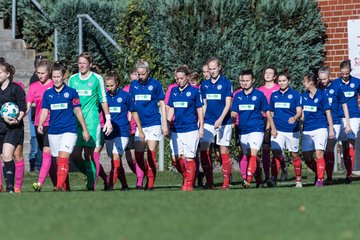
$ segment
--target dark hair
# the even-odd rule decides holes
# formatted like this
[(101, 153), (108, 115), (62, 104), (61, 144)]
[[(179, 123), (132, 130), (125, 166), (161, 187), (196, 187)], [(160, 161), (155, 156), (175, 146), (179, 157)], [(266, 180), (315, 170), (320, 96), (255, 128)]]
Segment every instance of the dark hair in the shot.
[(6, 58), (1, 57), (0, 58), (0, 63), (3, 62), (7, 61), (4, 59)]
[(13, 79), (13, 77), (15, 73), (15, 67), (12, 65), (6, 62), (4, 58), (2, 60), (4, 61), (0, 61), (0, 67), (2, 66), (7, 73), (11, 73), (10, 74), (8, 78), (10, 81), (10, 83)]
[(284, 70), (280, 72), (277, 76), (277, 81), (280, 76), (284, 76), (290, 81), (291, 81), (291, 77), (289, 73), (289, 71), (286, 67)]
[(186, 65), (182, 65), (178, 67), (177, 67), (175, 71), (175, 74), (179, 72), (181, 72), (185, 74), (186, 76), (190, 75), (191, 72), (188, 66)]
[(51, 76), (54, 70), (55, 71), (61, 71), (64, 76), (65, 74), (67, 69), (66, 66), (64, 66), (61, 62), (57, 61), (51, 66)]
[(130, 70), (130, 74), (135, 73), (137, 74), (137, 68), (133, 67), (135, 68), (133, 68)]
[(344, 68), (349, 68), (351, 71), (351, 60), (347, 59), (348, 60), (343, 60), (340, 64), (340, 70)]
[(191, 72), (189, 78), (189, 82), (193, 82), (194, 81), (198, 83), (199, 83), (200, 79), (200, 77), (199, 73), (198, 73), (194, 71), (195, 72)]
[(118, 73), (114, 70), (108, 70), (105, 75), (104, 79), (106, 80), (106, 79), (110, 78), (115, 80), (118, 85), (119, 81), (119, 77)]
[(37, 65), (36, 68), (36, 69), (40, 67), (46, 67), (47, 70), (50, 74), (51, 68), (52, 66), (50, 61), (46, 59), (42, 59), (44, 60), (40, 60)]
[(217, 62), (218, 66), (221, 67), (222, 65), (222, 64), (219, 58), (215, 57), (211, 57), (210, 60), (209, 58), (206, 64), (207, 65), (211, 62)]
[(253, 79), (255, 78), (254, 74), (252, 70), (253, 69), (249, 69), (241, 71), (241, 74), (240, 72), (239, 77), (245, 75), (251, 75)]
[(87, 60), (91, 65), (93, 62), (93, 58), (90, 53), (86, 52), (81, 52), (83, 53), (79, 54), (78, 59), (78, 61), (80, 57), (81, 59), (81, 57), (87, 59)]
[[(278, 76), (277, 70), (274, 66), (270, 65), (268, 66), (267, 66), (263, 69), (262, 76), (264, 84), (265, 82), (264, 76), (267, 69), (272, 69), (274, 71), (274, 75), (277, 77)], [(277, 78), (274, 80), (275, 81), (277, 81)]]
[(307, 74), (303, 77), (307, 79), (307, 81), (313, 82), (314, 86), (317, 87), (318, 87), (318, 78), (316, 74), (311, 72)]

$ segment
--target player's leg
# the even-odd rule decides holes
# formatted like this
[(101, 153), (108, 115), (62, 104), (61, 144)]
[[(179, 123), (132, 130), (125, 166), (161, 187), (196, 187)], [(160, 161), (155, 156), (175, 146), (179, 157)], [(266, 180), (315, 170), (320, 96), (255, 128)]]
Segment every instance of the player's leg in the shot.
[(21, 191), (24, 175), (25, 170), (25, 166), (23, 156), (23, 143), (22, 143), (18, 145), (17, 146), (14, 153), (15, 167), (15, 186), (14, 190), (16, 193), (20, 193)]
[(186, 189), (186, 177), (187, 175), (186, 170), (185, 161), (182, 156), (179, 155), (183, 153), (183, 148), (182, 143), (179, 138), (179, 134), (175, 132), (173, 132), (171, 133), (170, 144), (170, 148), (171, 154), (172, 164), (182, 176), (183, 177), (182, 186), (182, 190), (185, 191)]
[(114, 161), (115, 162), (119, 162), (117, 172), (118, 170), (118, 178), (120, 179), (121, 185), (122, 185), (121, 190), (127, 190), (129, 189), (126, 178), (124, 169), (121, 162), (121, 158), (128, 143), (128, 137), (116, 137), (114, 143), (114, 145), (112, 157)]
[(222, 125), (219, 129), (217, 135), (217, 144), (220, 145), (220, 150), (222, 162), (222, 166), (223, 182), (222, 189), (226, 190), (227, 189), (229, 188), (231, 175), (232, 171), (232, 164), (229, 150), (230, 142), (232, 134), (232, 128), (230, 124), (228, 125)]
[(317, 129), (315, 133), (314, 139), (315, 151), (316, 158), (317, 172), (317, 179), (316, 186), (323, 186), (323, 180), (325, 172), (325, 164), (324, 153), (327, 142), (328, 136), (328, 131), (325, 127), (321, 129)]
[(182, 190), (191, 191), (193, 191), (193, 186), (195, 181), (196, 171), (196, 166), (195, 159), (197, 147), (199, 142), (198, 132), (197, 130), (195, 131), (187, 132), (179, 134), (180, 135), (179, 140), (179, 144), (182, 146), (180, 151), (184, 157), (185, 162), (186, 160), (185, 166), (186, 172), (186, 176), (185, 178), (186, 184), (185, 188), (182, 188)]
[[(244, 183), (244, 188), (249, 187), (252, 179), (253, 178), (258, 166), (257, 159), (257, 154), (260, 149), (261, 146), (263, 141), (263, 137), (264, 133), (260, 132), (254, 132), (247, 134), (246, 141), (246, 145), (250, 150), (250, 154), (248, 158), (248, 162), (247, 173), (246, 181)], [(242, 139), (241, 142), (243, 141)]]
[(213, 169), (210, 148), (211, 143), (214, 142), (214, 137), (216, 132), (213, 125), (205, 124), (204, 127), (204, 135), (200, 143), (200, 155), (201, 163), (206, 179), (206, 183), (205, 188), (212, 189), (214, 188), (213, 181)]

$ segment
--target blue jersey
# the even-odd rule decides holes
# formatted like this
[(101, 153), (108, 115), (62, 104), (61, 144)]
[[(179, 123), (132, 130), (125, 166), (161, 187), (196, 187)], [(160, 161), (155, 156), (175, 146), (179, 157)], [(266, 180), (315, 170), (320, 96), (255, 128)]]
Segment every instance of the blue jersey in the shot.
[(264, 132), (264, 118), (261, 112), (265, 112), (270, 110), (267, 100), (264, 94), (260, 91), (254, 88), (251, 93), (245, 95), (245, 91), (240, 91), (234, 96), (231, 108), (231, 111), (237, 112), (239, 116), (239, 134), (247, 134), (253, 132)]
[(161, 116), (159, 112), (158, 103), (159, 101), (164, 100), (165, 97), (163, 89), (159, 81), (150, 77), (144, 84), (139, 81), (132, 81), (130, 87), (130, 94), (135, 104), (141, 123), (142, 127), (148, 127), (157, 125), (161, 125)]
[(134, 113), (135, 109), (135, 105), (130, 96), (130, 94), (118, 88), (115, 94), (111, 95), (108, 91), (106, 94), (107, 101), (109, 106), (109, 112), (110, 112), (113, 129), (112, 133), (108, 136), (105, 136), (105, 139), (112, 139), (116, 137), (130, 137), (130, 127), (129, 122), (127, 116), (129, 111)]
[(346, 101), (344, 93), (341, 88), (339, 84), (333, 83), (331, 83), (323, 90), (328, 98), (329, 103), (331, 107), (331, 112), (334, 125), (335, 124), (341, 124), (341, 120), (343, 113), (343, 111), (342, 104), (346, 103)]
[[(333, 81), (333, 84), (340, 85), (341, 88), (345, 96), (346, 102), (349, 110), (349, 114), (350, 118), (359, 118), (360, 116), (360, 111), (358, 105), (358, 95), (360, 92), (360, 79), (359, 79), (352, 76), (348, 77), (350, 78), (348, 82), (344, 83), (341, 78), (339, 78)], [(343, 109), (341, 107), (340, 111), (341, 113), (341, 117), (344, 117)]]
[(50, 112), (50, 118), (48, 132), (50, 134), (77, 133), (77, 120), (74, 111), (74, 107), (81, 107), (79, 96), (76, 90), (72, 88), (65, 85), (63, 89), (59, 92), (56, 91), (55, 87), (49, 89), (44, 92), (42, 104), (42, 108), (48, 109)]
[[(225, 77), (221, 75), (219, 79), (214, 83), (211, 82), (211, 79), (203, 81), (200, 88), (202, 97), (204, 99), (206, 99), (207, 103), (205, 115), (204, 122), (213, 126), (221, 115), (226, 105), (226, 97), (232, 97), (232, 86), (230, 81)], [(223, 120), (222, 125), (231, 124), (230, 111)]]
[(301, 106), (301, 94), (298, 92), (290, 88), (289, 88), (283, 93), (279, 90), (273, 92), (270, 98), (270, 110), (274, 113), (273, 117), (275, 126), (277, 130), (284, 132), (299, 132), (299, 124), (297, 120), (292, 124), (288, 123), (289, 118), (296, 116), (296, 108)]
[(168, 106), (174, 108), (175, 119), (171, 129), (174, 132), (188, 132), (193, 131), (198, 129), (197, 120), (197, 109), (203, 106), (201, 95), (198, 89), (194, 87), (189, 84), (186, 88), (181, 91), (178, 87), (174, 87), (171, 91)]
[(318, 89), (317, 90), (315, 94), (312, 99), (309, 95), (309, 91), (302, 94), (302, 102), (304, 117), (304, 131), (310, 131), (322, 128), (326, 128), (328, 127), (328, 123), (326, 114), (326, 110), (331, 110), (331, 107), (329, 103), (328, 99), (326, 95), (322, 90)]

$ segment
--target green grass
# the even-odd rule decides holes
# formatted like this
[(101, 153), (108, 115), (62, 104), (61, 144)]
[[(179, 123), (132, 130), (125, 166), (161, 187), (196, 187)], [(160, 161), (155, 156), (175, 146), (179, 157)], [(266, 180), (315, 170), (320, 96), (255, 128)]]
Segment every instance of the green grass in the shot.
[[(123, 192), (116, 190), (112, 192), (85, 192), (85, 177), (76, 173), (71, 173), (72, 192), (52, 192), (51, 184), (49, 180), (41, 193), (34, 193), (31, 188), (31, 184), (38, 177), (34, 174), (26, 174), (23, 191), (21, 194), (0, 193), (0, 239), (98, 239), (102, 240), (123, 239), (207, 239), (302, 239), (359, 239), (360, 233), (359, 207), (360, 185), (357, 180), (351, 185), (338, 184), (330, 187), (317, 188), (310, 186), (313, 179), (311, 174), (304, 180), (309, 185), (301, 189), (295, 189), (293, 180), (281, 184), (277, 189), (241, 189), (239, 181), (235, 182), (233, 189), (228, 191), (214, 190), (197, 190), (193, 192), (180, 192), (180, 176), (173, 172), (159, 173), (157, 181), (158, 188), (151, 192), (134, 190)], [(136, 183), (133, 174), (128, 174), (128, 183)], [(216, 182), (221, 183), (221, 176), (216, 173)], [(239, 172), (233, 175), (239, 179)], [(338, 174), (339, 179), (344, 177)]]

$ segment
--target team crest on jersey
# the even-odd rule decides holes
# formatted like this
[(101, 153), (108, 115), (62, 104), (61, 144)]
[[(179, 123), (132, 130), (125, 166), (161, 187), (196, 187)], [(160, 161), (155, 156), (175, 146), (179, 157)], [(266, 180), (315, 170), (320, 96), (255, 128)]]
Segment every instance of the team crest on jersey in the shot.
[(122, 98), (120, 96), (118, 99), (117, 97), (117, 102), (120, 103), (122, 102)]
[(219, 90), (223, 89), (222, 88), (222, 85), (218, 85), (217, 88)]
[(292, 93), (291, 95), (290, 93), (288, 96), (288, 99), (292, 99), (293, 97)]
[(93, 85), (92, 81), (91, 83), (90, 81), (88, 84), (89, 87), (92, 87)]
[(65, 98), (68, 98), (69, 97), (69, 93), (67, 92), (65, 92), (64, 95)]
[(351, 88), (355, 88), (355, 84), (353, 83), (351, 83), (350, 86)]
[(151, 84), (148, 88), (149, 91), (152, 91), (153, 90), (153, 86)]
[(191, 92), (187, 92), (186, 95), (188, 97), (192, 96), (191, 95)]
[(314, 101), (316, 104), (318, 102), (318, 98), (317, 97)]
[(253, 101), (256, 101), (257, 99), (256, 95), (255, 97), (254, 95), (252, 98)]
[(333, 94), (334, 92), (333, 88), (332, 90), (331, 88), (329, 91), (330, 94)]

